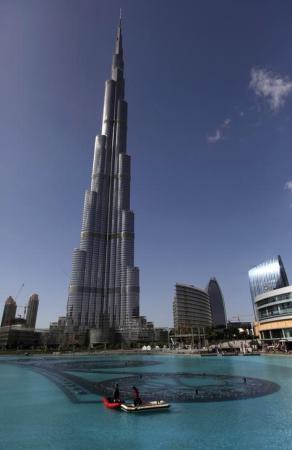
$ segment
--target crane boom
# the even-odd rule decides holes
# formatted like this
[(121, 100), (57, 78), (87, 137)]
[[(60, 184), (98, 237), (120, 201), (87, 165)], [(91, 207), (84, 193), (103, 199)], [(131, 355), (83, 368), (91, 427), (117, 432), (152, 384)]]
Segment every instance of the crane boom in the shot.
[(15, 297), (15, 301), (17, 299), (22, 290), (24, 286), (24, 284), (23, 282), (17, 292), (16, 296)]

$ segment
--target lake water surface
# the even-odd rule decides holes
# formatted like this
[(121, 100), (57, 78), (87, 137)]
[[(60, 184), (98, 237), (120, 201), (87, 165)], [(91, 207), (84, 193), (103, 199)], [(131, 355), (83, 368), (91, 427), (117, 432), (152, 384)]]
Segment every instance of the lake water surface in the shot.
[[(275, 356), (217, 357), (203, 358), (190, 356), (150, 355), (97, 355), (88, 357), (44, 357), (29, 358), (0, 357), (0, 449), (48, 449), (111, 449), (167, 449), (215, 449), (292, 449), (292, 358)], [(128, 413), (106, 409), (101, 402), (103, 394), (110, 394), (117, 381), (125, 398), (129, 397), (133, 383), (139, 388), (144, 399), (167, 398), (172, 405), (169, 411), (149, 413)]]

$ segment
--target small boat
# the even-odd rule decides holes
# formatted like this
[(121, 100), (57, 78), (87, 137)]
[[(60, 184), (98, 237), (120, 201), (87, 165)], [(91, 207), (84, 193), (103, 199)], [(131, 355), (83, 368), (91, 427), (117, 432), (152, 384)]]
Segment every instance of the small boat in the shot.
[(140, 412), (144, 411), (144, 412), (148, 411), (157, 410), (161, 410), (166, 409), (170, 407), (170, 406), (171, 405), (163, 400), (156, 400), (158, 401), (154, 401), (146, 402), (136, 406), (134, 403), (122, 403), (120, 407), (123, 411), (130, 412)]
[(115, 408), (120, 408), (122, 402), (121, 401), (113, 400), (113, 399), (109, 397), (104, 397), (103, 400), (104, 405), (108, 408), (114, 409)]

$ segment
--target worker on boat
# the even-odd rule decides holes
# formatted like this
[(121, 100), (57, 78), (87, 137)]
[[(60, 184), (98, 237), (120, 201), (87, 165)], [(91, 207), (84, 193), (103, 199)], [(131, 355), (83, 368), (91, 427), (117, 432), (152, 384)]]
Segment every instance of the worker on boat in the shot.
[(137, 406), (142, 404), (142, 401), (140, 397), (139, 390), (134, 386), (131, 388), (133, 389), (134, 405)]
[(119, 386), (117, 383), (115, 386), (115, 389), (113, 395), (113, 400), (114, 402), (119, 401), (120, 401), (120, 397)]

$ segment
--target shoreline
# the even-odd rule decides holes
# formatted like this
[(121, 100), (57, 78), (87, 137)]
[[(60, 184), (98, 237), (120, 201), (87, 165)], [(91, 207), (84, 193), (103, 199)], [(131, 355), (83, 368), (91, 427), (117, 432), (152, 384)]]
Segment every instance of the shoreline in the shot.
[(3, 357), (39, 357), (43, 358), (70, 357), (72, 358), (85, 356), (112, 355), (134, 355), (171, 356), (184, 356), (218, 358), (242, 356), (248, 357), (249, 356), (268, 356), (272, 357), (276, 356), (285, 357), (292, 357), (292, 354), (285, 353), (263, 352), (230, 354), (226, 353), (225, 354), (203, 353), (195, 352), (187, 350), (149, 350), (147, 351), (139, 349), (106, 349), (108, 350), (90, 351), (64, 352), (57, 351), (52, 353), (26, 352), (0, 352), (0, 358)]

